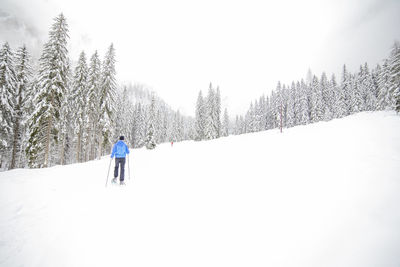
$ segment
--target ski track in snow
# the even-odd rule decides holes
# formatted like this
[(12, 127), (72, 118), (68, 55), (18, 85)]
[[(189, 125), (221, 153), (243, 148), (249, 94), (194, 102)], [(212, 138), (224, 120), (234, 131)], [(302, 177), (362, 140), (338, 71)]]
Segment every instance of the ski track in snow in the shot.
[(27, 170), (21, 169), (0, 173), (0, 266), (172, 266), (321, 266), (362, 267), (375, 266), (396, 267), (400, 266), (400, 117), (393, 112), (365, 112), (341, 119), (288, 129), (281, 134), (276, 130), (199, 142), (191, 141), (159, 145), (153, 152), (143, 149), (131, 150), (130, 160), (131, 180), (126, 166), (127, 187), (111, 186), (114, 161), (111, 168), (108, 188), (104, 187), (109, 163), (109, 157), (90, 162), (42, 169)]

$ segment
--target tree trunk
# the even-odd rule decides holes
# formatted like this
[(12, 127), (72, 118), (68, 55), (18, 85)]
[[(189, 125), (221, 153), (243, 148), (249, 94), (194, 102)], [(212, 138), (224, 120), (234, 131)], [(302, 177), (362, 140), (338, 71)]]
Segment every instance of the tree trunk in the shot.
[(76, 161), (77, 163), (80, 162), (80, 157), (81, 141), (81, 130), (79, 130), (78, 137), (76, 152)]
[(13, 146), (11, 160), (11, 164), (10, 169), (14, 169), (16, 166), (16, 160), (18, 147), (17, 147), (19, 135), (19, 127), (20, 129), (19, 123), (19, 119), (17, 118), (15, 122), (14, 128), (13, 139)]
[(52, 119), (52, 115), (50, 115), (48, 119), (48, 123), (45, 141), (45, 154), (43, 167), (45, 167), (45, 168), (49, 166), (49, 153), (50, 147), (51, 135)]

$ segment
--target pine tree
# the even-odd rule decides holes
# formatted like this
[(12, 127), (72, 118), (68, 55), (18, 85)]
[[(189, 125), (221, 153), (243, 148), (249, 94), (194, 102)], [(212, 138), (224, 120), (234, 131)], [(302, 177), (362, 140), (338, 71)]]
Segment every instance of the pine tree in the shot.
[(321, 104), (322, 112), (322, 120), (328, 121), (332, 119), (333, 118), (332, 105), (332, 91), (325, 72), (323, 72), (321, 77), (320, 84), (320, 88), (322, 100)]
[(221, 99), (220, 90), (218, 86), (215, 94), (214, 111), (213, 116), (215, 137), (218, 138), (221, 136)]
[(296, 87), (294, 82), (292, 82), (292, 84), (289, 90), (288, 102), (287, 107), (287, 127), (291, 127), (295, 126), (295, 99)]
[(89, 93), (88, 86), (88, 67), (86, 61), (86, 54), (82, 51), (79, 58), (78, 63), (75, 69), (73, 84), (72, 96), (73, 106), (75, 112), (74, 121), (74, 125), (76, 137), (76, 162), (81, 162), (85, 160), (84, 156), (86, 153), (87, 131), (85, 129), (89, 122), (87, 111), (88, 97)]
[(215, 138), (215, 126), (214, 128), (215, 122), (213, 121), (214, 117), (214, 110), (215, 104), (214, 106), (215, 98), (215, 93), (212, 87), (212, 84), (210, 83), (207, 99), (206, 97), (205, 113), (206, 115), (205, 132), (204, 130), (205, 138), (206, 140), (210, 140)]
[(202, 91), (200, 91), (197, 99), (196, 108), (196, 112), (195, 116), (196, 120), (195, 122), (196, 134), (196, 140), (200, 141), (204, 139), (205, 137), (205, 133), (206, 113), (206, 109), (204, 101), (202, 94)]
[(378, 109), (382, 110), (389, 109), (391, 108), (392, 104), (392, 97), (390, 93), (390, 82), (391, 78), (390, 71), (389, 61), (390, 60), (386, 59), (383, 64), (381, 69), (378, 75), (378, 86), (379, 90), (378, 97)]
[(351, 106), (352, 101), (351, 97), (352, 95), (351, 76), (348, 72), (346, 66), (347, 65), (344, 65), (342, 75), (340, 88), (344, 98), (343, 100), (344, 102), (344, 107), (343, 116), (347, 116), (347, 115), (351, 114), (352, 110), (352, 104)]
[(230, 125), (229, 121), (229, 117), (228, 113), (227, 108), (225, 108), (224, 113), (224, 117), (222, 127), (222, 136), (228, 136), (229, 134), (229, 129)]
[(89, 159), (92, 160), (95, 158), (98, 153), (97, 150), (100, 145), (100, 141), (98, 132), (100, 131), (99, 124), (101, 110), (100, 109), (100, 101), (101, 77), (101, 63), (96, 50), (90, 60), (90, 65), (88, 71), (88, 101), (87, 110), (89, 121), (87, 131), (89, 132), (87, 133), (89, 140)]
[(391, 51), (390, 58), (390, 86), (389, 91), (392, 96), (393, 107), (399, 114), (400, 110), (400, 44), (396, 42), (393, 46)]
[(376, 105), (377, 101), (376, 95), (377, 95), (376, 89), (374, 85), (372, 73), (370, 71), (367, 63), (364, 64), (363, 72), (364, 78), (363, 76), (363, 81), (362, 85), (364, 88), (365, 108), (365, 110), (371, 111), (375, 110)]
[(352, 94), (352, 109), (353, 113), (357, 113), (365, 110), (365, 91), (363, 85), (363, 83), (364, 71), (362, 66), (360, 66), (360, 71), (356, 74), (353, 76), (352, 83)]
[(317, 77), (315, 76), (314, 75), (313, 80), (311, 86), (311, 122), (318, 122), (322, 120), (323, 118), (323, 107), (322, 96), (322, 92), (320, 88), (320, 83)]
[(99, 149), (100, 155), (103, 155), (105, 148), (110, 148), (111, 144), (111, 139), (115, 137), (113, 132), (115, 120), (120, 118), (115, 118), (115, 109), (116, 87), (117, 89), (115, 74), (116, 76), (115, 65), (115, 50), (112, 43), (106, 52), (105, 58), (103, 62), (102, 79), (99, 96), (100, 98), (100, 126), (101, 132), (100, 143), (101, 147)]
[(64, 17), (61, 13), (55, 20), (49, 33), (49, 40), (45, 45), (43, 53), (40, 59), (40, 66), (38, 84), (38, 91), (34, 100), (36, 108), (31, 118), (29, 143), (27, 149), (31, 167), (48, 167), (51, 163), (51, 157), (50, 153), (54, 144), (57, 140), (58, 130), (58, 123), (60, 116), (60, 110), (63, 96), (67, 86), (67, 79), (68, 63), (67, 52), (68, 26)]
[(147, 150), (148, 149), (153, 149), (156, 147), (155, 136), (155, 118), (156, 108), (155, 97), (153, 94), (152, 98), (151, 103), (149, 107), (148, 113), (149, 115), (147, 131), (147, 136), (145, 142)]
[(336, 83), (335, 77), (336, 76), (332, 75), (331, 83), (334, 91), (334, 106), (333, 104), (334, 116), (335, 118), (339, 118), (343, 117), (347, 115), (348, 109), (346, 106), (346, 102), (345, 93), (342, 86), (338, 86)]
[(299, 104), (300, 108), (299, 109), (299, 124), (300, 124), (304, 125), (309, 123), (310, 122), (309, 118), (310, 118), (309, 114), (310, 114), (309, 108), (308, 93), (307, 86), (303, 79), (302, 79), (300, 83), (300, 91), (299, 96), (300, 94)]
[(20, 159), (17, 163), (17, 159), (22, 157), (23, 144), (26, 138), (26, 123), (27, 111), (30, 100), (29, 96), (30, 84), (30, 80), (32, 73), (32, 69), (30, 63), (30, 56), (27, 50), (25, 45), (24, 45), (18, 49), (16, 53), (16, 58), (15, 62), (16, 64), (15, 71), (16, 69), (17, 86), (15, 103), (14, 112), (15, 115), (13, 123), (13, 144), (11, 160), (11, 164), (10, 168), (20, 167)]
[(64, 94), (61, 100), (61, 106), (59, 114), (59, 118), (57, 128), (59, 129), (57, 137), (58, 145), (52, 148), (51, 154), (56, 155), (58, 154), (58, 158), (54, 157), (57, 162), (62, 165), (73, 162), (73, 154), (74, 146), (73, 141), (74, 135), (74, 126), (73, 122), (75, 117), (74, 102), (72, 99), (72, 89), (73, 73), (72, 73), (70, 60), (68, 58), (67, 62), (66, 75), (66, 85), (65, 89)]
[(0, 167), (3, 167), (4, 164), (8, 164), (8, 160), (10, 156), (10, 151), (13, 150), (13, 157), (14, 165), (12, 162), (12, 169), (15, 165), (15, 160), (14, 147), (12, 135), (14, 134), (14, 123), (16, 118), (16, 114), (14, 109), (17, 105), (17, 92), (18, 88), (17, 81), (17, 77), (14, 64), (14, 55), (8, 43), (5, 43), (0, 51), (0, 91), (1, 95), (0, 104), (0, 121), (1, 125), (0, 132)]

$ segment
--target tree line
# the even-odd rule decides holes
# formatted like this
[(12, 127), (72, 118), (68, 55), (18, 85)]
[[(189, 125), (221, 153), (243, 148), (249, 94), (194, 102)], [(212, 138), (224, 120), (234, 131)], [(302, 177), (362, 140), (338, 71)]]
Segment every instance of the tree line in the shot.
[(141, 84), (118, 86), (116, 80), (115, 61), (115, 50), (113, 44), (109, 46), (102, 61), (97, 51), (92, 54), (89, 60), (83, 50), (80, 55), (76, 64), (72, 64), (68, 55), (67, 44), (69, 37), (66, 19), (61, 13), (54, 21), (49, 32), (49, 40), (44, 46), (43, 51), (36, 68), (32, 67), (33, 63), (27, 49), (24, 45), (14, 52), (6, 42), (0, 49), (0, 169), (49, 167), (58, 164), (67, 164), (92, 160), (109, 153), (112, 145), (123, 134), (130, 147), (154, 149), (159, 143), (189, 140), (209, 140), (233, 134), (242, 134), (277, 128), (290, 127), (339, 118), (363, 111), (386, 110), (395, 110), (400, 113), (400, 45), (395, 42), (388, 58), (371, 70), (366, 62), (357, 73), (350, 73), (344, 64), (339, 83), (333, 74), (329, 79), (325, 73), (318, 77), (309, 71), (306, 81), (291, 82), (291, 86), (279, 83), (269, 96), (264, 95), (250, 104), (249, 109), (244, 116), (237, 116), (232, 128), (227, 109), (221, 115), (221, 96), (220, 89), (210, 84), (206, 95), (199, 91), (195, 109), (195, 118), (184, 116), (178, 111), (174, 111), (160, 98)]
[[(113, 44), (109, 46), (102, 61), (97, 51), (88, 59), (83, 50), (74, 68), (68, 55), (67, 43), (69, 38), (68, 26), (65, 16), (61, 14), (55, 18), (50, 30), (36, 69), (32, 67), (33, 63), (25, 45), (13, 51), (7, 42), (0, 49), (0, 124), (0, 170), (29, 167), (36, 168), (93, 160), (109, 153), (112, 145), (120, 135), (125, 135), (131, 147), (143, 147), (154, 148), (156, 144), (168, 141), (179, 141), (192, 138), (193, 134), (189, 131), (192, 120), (169, 108), (162, 100), (142, 86), (118, 86), (116, 80), (115, 61), (115, 50)], [(134, 94), (146, 95), (133, 104)]]
[(236, 116), (232, 134), (243, 134), (277, 128), (287, 128), (299, 125), (304, 125), (320, 121), (328, 121), (332, 119), (344, 117), (361, 111), (394, 110), (400, 113), (400, 45), (396, 42), (391, 49), (389, 57), (383, 61), (382, 67), (379, 63), (374, 69), (370, 70), (368, 64), (361, 65), (358, 72), (350, 73), (344, 64), (339, 83), (333, 73), (329, 80), (325, 72), (319, 78), (309, 71), (306, 81), (302, 80), (286, 85), (278, 82), (276, 89), (268, 96), (263, 95), (252, 103), (244, 116)]

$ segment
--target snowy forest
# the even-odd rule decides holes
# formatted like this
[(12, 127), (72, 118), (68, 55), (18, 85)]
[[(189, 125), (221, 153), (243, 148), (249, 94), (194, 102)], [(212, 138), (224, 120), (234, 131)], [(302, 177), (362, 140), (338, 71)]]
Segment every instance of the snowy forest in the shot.
[(68, 56), (67, 42), (69, 38), (66, 18), (61, 14), (55, 18), (42, 52), (39, 62), (33, 62), (24, 44), (15, 51), (6, 43), (2, 45), (0, 52), (0, 90), (1, 94), (0, 111), (0, 169), (4, 170), (18, 168), (37, 168), (68, 164), (93, 160), (109, 153), (112, 145), (120, 135), (124, 135), (129, 146), (135, 148), (146, 147), (151, 150), (158, 144), (166, 142), (176, 142), (184, 140), (209, 140), (233, 134), (237, 135), (277, 128), (290, 127), (339, 118), (359, 112), (390, 109), (400, 112), (400, 45), (395, 42), (388, 58), (371, 70), (367, 63), (361, 66), (357, 73), (348, 72), (345, 64), (339, 81), (334, 74), (329, 79), (324, 72), (319, 79), (309, 71), (306, 80), (294, 82), (289, 86), (279, 83), (269, 96), (264, 95), (250, 104), (250, 108), (244, 116), (237, 116), (235, 121), (231, 122), (226, 107), (222, 115), (220, 89), (210, 83), (207, 94), (203, 96), (203, 91), (199, 92), (195, 109), (195, 118), (185, 116), (173, 110), (160, 98), (141, 84), (118, 85), (116, 79), (116, 53), (113, 44), (109, 46), (102, 61), (97, 51), (89, 58), (83, 50), (74, 64)]
[[(25, 167), (37, 168), (89, 161), (109, 153), (112, 145), (120, 135), (124, 135), (128, 144), (135, 148), (145, 146), (150, 149), (154, 148), (158, 143), (193, 139), (193, 119), (174, 111), (161, 99), (140, 84), (117, 86), (115, 66), (116, 58), (114, 47), (111, 43), (102, 61), (97, 51), (88, 58), (83, 50), (76, 64), (72, 64), (68, 55), (67, 44), (69, 38), (67, 21), (62, 13), (55, 20), (49, 32), (49, 37), (38, 62), (33, 62), (27, 48), (24, 44), (14, 52), (8, 43), (3, 44), (0, 53), (0, 90), (1, 94), (0, 111), (1, 115), (0, 144), (0, 169), (4, 170)], [(35, 70), (32, 66), (38, 66)]]
[(396, 42), (391, 49), (389, 57), (383, 61), (382, 66), (378, 64), (374, 69), (370, 70), (368, 64), (361, 65), (357, 73), (350, 73), (344, 64), (339, 83), (334, 73), (329, 80), (324, 72), (319, 78), (309, 70), (306, 81), (292, 82), (290, 86), (278, 83), (276, 89), (268, 96), (264, 95), (250, 104), (250, 108), (244, 116), (236, 116), (233, 131), (234, 135), (262, 131), (277, 128), (287, 128), (299, 125), (303, 125), (320, 121), (327, 121), (337, 118), (341, 118), (361, 111), (392, 110), (400, 111), (400, 45)]

